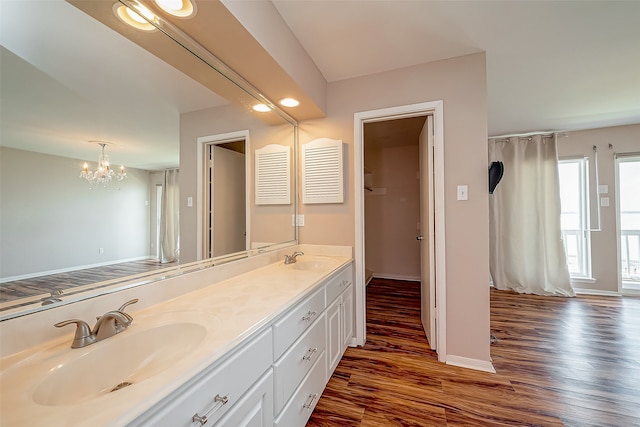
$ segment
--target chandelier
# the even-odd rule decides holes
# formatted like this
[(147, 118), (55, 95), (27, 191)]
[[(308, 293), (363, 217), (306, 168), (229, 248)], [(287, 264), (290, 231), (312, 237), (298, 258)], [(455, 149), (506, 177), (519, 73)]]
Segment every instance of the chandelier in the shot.
[(88, 181), (90, 185), (90, 189), (94, 188), (100, 185), (106, 189), (114, 178), (119, 182), (124, 180), (127, 176), (123, 166), (121, 166), (118, 173), (116, 173), (111, 169), (108, 156), (105, 153), (105, 147), (110, 144), (105, 142), (91, 141), (89, 142), (97, 142), (97, 144), (101, 146), (101, 153), (98, 160), (98, 167), (96, 171), (90, 171), (88, 167), (88, 163), (84, 163), (80, 176)]

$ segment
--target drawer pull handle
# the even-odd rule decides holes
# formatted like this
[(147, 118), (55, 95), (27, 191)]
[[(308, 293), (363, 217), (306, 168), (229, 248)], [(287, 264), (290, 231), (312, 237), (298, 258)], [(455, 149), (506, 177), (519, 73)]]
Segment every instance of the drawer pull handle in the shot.
[(342, 287), (346, 286), (349, 282), (348, 280), (343, 280), (340, 284), (341, 288)]
[(302, 317), (303, 322), (304, 321), (308, 321), (312, 319), (317, 313), (314, 311), (309, 311), (306, 315)]
[(304, 355), (302, 359), (306, 361), (310, 361), (315, 353), (316, 353), (318, 349), (316, 348), (309, 348), (306, 355), (305, 356)]
[(310, 394), (308, 398), (306, 403), (303, 406), (304, 409), (306, 409), (310, 410), (312, 408), (313, 404), (313, 402), (317, 399), (318, 395), (317, 393), (313, 393), (315, 394)]
[[(212, 409), (205, 414), (206, 415), (201, 416), (196, 413), (192, 418), (192, 422), (198, 422), (201, 426), (206, 424), (208, 420), (208, 416), (210, 416), (219, 409), (227, 403), (229, 399), (228, 395), (222, 396), (218, 394), (214, 397), (214, 401), (216, 404)], [(222, 403), (219, 406), (218, 403)]]

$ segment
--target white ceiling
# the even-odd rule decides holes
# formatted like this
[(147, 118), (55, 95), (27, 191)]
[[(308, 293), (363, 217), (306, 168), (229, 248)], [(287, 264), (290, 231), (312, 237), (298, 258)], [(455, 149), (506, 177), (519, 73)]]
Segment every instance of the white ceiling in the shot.
[(634, 123), (640, 123), (640, 1), (429, 1), (423, 0), (329, 1), (273, 0), (275, 6), (326, 79), (330, 82), (478, 52), (486, 52), (487, 68), (489, 134), (496, 135), (552, 130), (574, 130)]
[[(491, 135), (547, 130), (573, 130), (640, 122), (640, 10), (640, 1), (464, 1), (388, 0), (338, 1), (272, 0), (277, 8), (328, 82), (484, 51), (487, 55), (489, 130)], [(98, 148), (87, 143), (91, 138), (114, 142), (108, 152), (113, 163), (148, 169), (177, 166), (179, 114), (227, 103), (210, 91), (87, 16), (63, 0), (0, 0), (0, 40), (3, 46), (1, 59), (2, 145), (11, 139), (20, 148), (88, 160), (97, 158)], [(20, 84), (11, 79), (15, 75), (34, 79)], [(65, 46), (77, 44), (71, 57)], [(35, 130), (33, 123), (45, 124)]]
[(107, 152), (113, 164), (150, 170), (177, 167), (179, 163), (179, 121), (181, 113), (227, 104), (228, 102), (166, 63), (63, 0), (0, 0), (1, 14), (0, 39), (1, 45), (0, 78), (2, 146), (97, 162), (100, 146), (88, 140), (103, 140), (112, 143)]

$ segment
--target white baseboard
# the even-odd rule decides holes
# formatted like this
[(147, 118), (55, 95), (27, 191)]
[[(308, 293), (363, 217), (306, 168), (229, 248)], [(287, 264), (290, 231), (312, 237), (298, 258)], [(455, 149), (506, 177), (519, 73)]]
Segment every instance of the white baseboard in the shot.
[(487, 372), (492, 373), (496, 373), (495, 369), (491, 362), (475, 359), (468, 358), (460, 356), (451, 355), (447, 355), (446, 362), (444, 363), (451, 365), (466, 368)]
[(573, 288), (576, 293), (576, 294), (587, 295), (610, 296), (614, 297), (618, 297), (623, 296), (619, 293), (614, 291), (608, 291), (595, 289), (577, 288)]
[(418, 276), (413, 276), (395, 275), (391, 275), (376, 273), (374, 273), (372, 277), (376, 278), (393, 280), (410, 281), (419, 281), (422, 279)]

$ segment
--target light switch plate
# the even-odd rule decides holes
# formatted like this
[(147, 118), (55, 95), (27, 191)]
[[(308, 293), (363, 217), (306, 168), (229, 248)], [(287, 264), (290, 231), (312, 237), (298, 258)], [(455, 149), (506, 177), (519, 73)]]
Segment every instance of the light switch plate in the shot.
[(458, 185), (457, 188), (457, 200), (462, 201), (468, 200), (468, 186), (466, 185)]
[(609, 207), (610, 205), (609, 201), (609, 197), (601, 197), (600, 200), (600, 205), (603, 207)]

